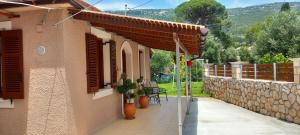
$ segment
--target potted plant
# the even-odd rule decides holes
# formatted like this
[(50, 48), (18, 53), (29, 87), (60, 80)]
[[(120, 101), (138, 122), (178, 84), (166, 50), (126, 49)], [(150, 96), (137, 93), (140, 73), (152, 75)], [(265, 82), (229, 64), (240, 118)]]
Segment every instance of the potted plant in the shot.
[(148, 97), (150, 93), (150, 89), (145, 87), (144, 87), (142, 83), (143, 83), (143, 77), (142, 77), (138, 79), (137, 80), (138, 86), (138, 90), (137, 92), (139, 96), (139, 103), (141, 108), (147, 108), (149, 103), (149, 99)]
[(136, 84), (134, 83), (129, 79), (127, 79), (127, 75), (126, 74), (122, 74), (121, 76), (122, 84), (118, 85), (117, 90), (120, 94), (123, 94), (126, 102), (124, 106), (124, 110), (125, 118), (129, 120), (133, 119), (135, 118), (136, 108), (134, 103), (136, 95), (135, 91), (136, 87)]

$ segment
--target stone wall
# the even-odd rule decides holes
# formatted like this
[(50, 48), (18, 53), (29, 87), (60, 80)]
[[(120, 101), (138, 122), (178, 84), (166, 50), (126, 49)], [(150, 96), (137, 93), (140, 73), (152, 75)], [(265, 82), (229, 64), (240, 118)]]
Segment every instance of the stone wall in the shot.
[(277, 82), (264, 80), (242, 79), (241, 80), (233, 79), (230, 77), (219, 77), (211, 76), (209, 77), (205, 77), (205, 90), (211, 93), (213, 97), (235, 105), (240, 106), (249, 110), (291, 122), (295, 123), (300, 124), (300, 84), (295, 83), (291, 82)]

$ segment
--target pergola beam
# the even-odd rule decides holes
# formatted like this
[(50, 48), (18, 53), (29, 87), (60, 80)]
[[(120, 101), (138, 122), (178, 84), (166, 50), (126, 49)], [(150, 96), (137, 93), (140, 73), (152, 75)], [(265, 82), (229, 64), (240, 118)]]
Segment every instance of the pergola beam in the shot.
[(20, 17), (20, 15), (13, 13), (0, 10), (0, 15), (7, 16), (5, 17), (12, 18), (16, 18)]
[[(176, 45), (173, 40), (173, 34), (171, 37), (169, 33), (161, 33), (161, 32), (145, 30), (141, 29), (129, 28), (125, 26), (116, 26), (104, 24), (96, 23), (91, 24), (96, 27), (100, 27), (106, 30), (117, 34), (130, 39), (139, 43), (150, 42), (148, 45), (146, 43), (145, 45), (152, 48), (160, 49), (168, 48), (168, 51), (172, 51), (175, 50)], [(200, 36), (199, 34), (195, 36), (178, 35), (179, 39), (184, 43), (182, 43), (188, 50), (188, 51), (194, 54), (197, 54), (201, 48), (199, 48)], [(160, 46), (155, 47), (154, 48), (152, 44), (159, 44)], [(162, 48), (163, 46), (167, 46), (166, 47)]]
[[(173, 42), (173, 33), (168, 32), (164, 32), (155, 30), (144, 29), (138, 28), (133, 28), (126, 26), (120, 25), (115, 25), (107, 24), (100, 22), (96, 23), (92, 23), (93, 26), (97, 27), (101, 27), (107, 29), (111, 29), (123, 31), (126, 31), (134, 33), (138, 33), (148, 35), (152, 35), (159, 36), (159, 37), (171, 39)], [(183, 40), (192, 41), (200, 41), (200, 33), (195, 35), (178, 34), (180, 38), (180, 40), (185, 41)]]

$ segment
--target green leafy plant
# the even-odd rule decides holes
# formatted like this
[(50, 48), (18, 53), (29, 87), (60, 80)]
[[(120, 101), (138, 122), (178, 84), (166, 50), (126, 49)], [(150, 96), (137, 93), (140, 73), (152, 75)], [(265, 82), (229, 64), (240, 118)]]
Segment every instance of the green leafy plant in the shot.
[(136, 98), (136, 94), (134, 93), (129, 93), (128, 95), (128, 99), (132, 99)]
[(258, 36), (255, 47), (256, 49), (256, 53), (259, 57), (260, 58), (267, 54), (273, 55), (273, 56), (281, 53), (283, 56), (288, 57), (295, 57), (299, 56), (300, 48), (299, 43), (300, 45), (300, 19), (297, 15), (296, 13), (291, 11), (292, 12), (281, 12), (272, 16), (265, 21), (264, 24), (265, 25)]
[(289, 60), (290, 59), (286, 57), (282, 54), (281, 53), (274, 55), (275, 56), (268, 54), (264, 55), (263, 57), (258, 59), (257, 62), (259, 64), (263, 64), (278, 63), (289, 63), (293, 61)]
[(125, 98), (128, 99), (132, 99), (136, 97), (135, 88), (136, 90), (136, 83), (134, 83), (129, 79), (127, 79), (127, 76), (124, 72), (121, 76), (122, 84), (118, 85), (117, 90), (120, 94), (124, 94)]
[(141, 76), (140, 78), (136, 80), (138, 84), (142, 83), (143, 81), (143, 77)]
[(150, 94), (150, 89), (148, 88), (144, 88), (146, 87), (143, 88), (138, 90), (137, 92), (139, 96), (149, 96)]
[(150, 89), (143, 86), (143, 79), (144, 81), (143, 77), (140, 77), (140, 78), (136, 80), (138, 84), (138, 88), (137, 93), (139, 96), (148, 96), (150, 93)]

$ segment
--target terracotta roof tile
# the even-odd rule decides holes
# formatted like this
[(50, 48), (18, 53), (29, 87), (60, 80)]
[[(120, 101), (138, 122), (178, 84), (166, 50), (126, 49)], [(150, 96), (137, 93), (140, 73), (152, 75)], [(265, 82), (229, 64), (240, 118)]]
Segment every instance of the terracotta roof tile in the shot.
[(175, 51), (175, 43), (173, 39), (173, 33), (176, 33), (182, 44), (191, 54), (196, 54), (201, 55), (202, 48), (201, 37), (206, 37), (202, 33), (203, 29), (207, 29), (204, 26), (185, 23), (181, 23), (175, 22), (158, 20), (135, 17), (120, 15), (112, 14), (110, 13), (93, 11), (83, 10), (69, 9), (71, 15), (72, 14), (79, 13), (73, 18), (90, 22), (94, 27), (99, 27), (103, 28), (107, 31), (112, 32), (137, 42), (151, 48), (153, 48), (171, 51)]

